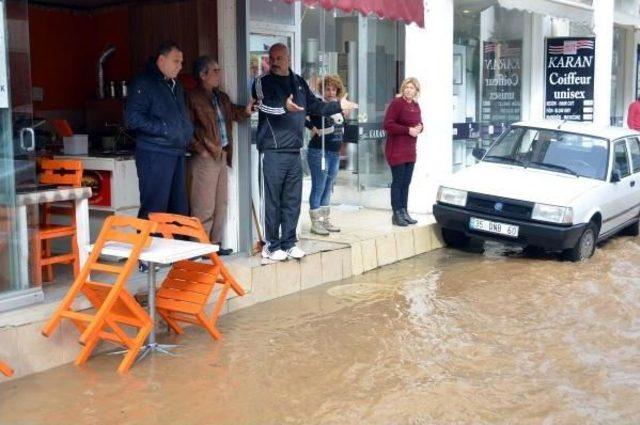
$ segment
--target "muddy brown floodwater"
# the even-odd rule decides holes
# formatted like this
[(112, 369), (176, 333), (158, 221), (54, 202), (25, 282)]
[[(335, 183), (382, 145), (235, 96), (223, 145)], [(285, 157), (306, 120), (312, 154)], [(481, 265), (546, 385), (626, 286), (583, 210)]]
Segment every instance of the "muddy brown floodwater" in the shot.
[(223, 317), (220, 324), (226, 340), (213, 343), (202, 330), (191, 328), (180, 340), (179, 357), (157, 356), (137, 364), (127, 376), (116, 375), (118, 356), (98, 355), (82, 368), (69, 365), (0, 385), (0, 425), (13, 424), (390, 424), (640, 424), (640, 243), (631, 238), (616, 238), (600, 248), (589, 262), (578, 264), (559, 261), (553, 254), (527, 258), (521, 252), (490, 244), (484, 254), (441, 249), (373, 272), (269, 302)]

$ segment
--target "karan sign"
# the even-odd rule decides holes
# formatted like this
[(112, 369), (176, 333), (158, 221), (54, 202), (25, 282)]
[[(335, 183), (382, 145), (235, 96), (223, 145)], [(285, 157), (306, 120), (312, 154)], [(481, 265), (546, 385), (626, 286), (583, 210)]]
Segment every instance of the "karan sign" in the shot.
[(560, 37), (546, 39), (546, 85), (545, 118), (575, 121), (593, 121), (594, 92), (595, 50), (595, 37)]

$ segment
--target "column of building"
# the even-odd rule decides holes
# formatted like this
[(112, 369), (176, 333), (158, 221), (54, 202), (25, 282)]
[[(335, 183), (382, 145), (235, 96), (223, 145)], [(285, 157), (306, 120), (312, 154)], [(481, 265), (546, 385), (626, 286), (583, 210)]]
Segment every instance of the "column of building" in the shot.
[(418, 137), (417, 150), (417, 158), (409, 200), (409, 210), (417, 212), (430, 212), (435, 199), (437, 189), (442, 180), (452, 173), (452, 143), (453, 97), (452, 83), (453, 77), (453, 0), (433, 0), (425, 3), (425, 29), (412, 25), (407, 26), (405, 43), (406, 49), (405, 75), (418, 78), (422, 87), (419, 103), (421, 107), (425, 131)]
[[(236, 56), (237, 43), (236, 34), (236, 7), (235, 2), (226, 0), (217, 2), (217, 24), (219, 29), (218, 34), (218, 62), (223, 71), (221, 84), (223, 88), (233, 101), (243, 105), (246, 100), (237, 98), (238, 88), (238, 62)], [(240, 216), (238, 198), (238, 187), (239, 173), (238, 161), (240, 150), (238, 149), (232, 158), (233, 164), (229, 171), (227, 223), (224, 234), (224, 245), (237, 251), (239, 247), (238, 240), (238, 232)], [(233, 137), (238, 142), (237, 125), (233, 124)], [(245, 220), (250, 217), (245, 213)]]
[(610, 0), (593, 0), (594, 13), (593, 17), (594, 23), (594, 32), (596, 40), (596, 50), (594, 86), (594, 123), (600, 125), (610, 125), (611, 99), (611, 80), (613, 53), (614, 2)]

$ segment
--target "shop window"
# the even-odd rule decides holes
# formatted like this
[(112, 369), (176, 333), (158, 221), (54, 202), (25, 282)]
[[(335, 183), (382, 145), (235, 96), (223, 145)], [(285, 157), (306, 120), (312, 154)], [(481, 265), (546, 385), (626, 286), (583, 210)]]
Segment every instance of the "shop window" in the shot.
[(273, 24), (280, 25), (293, 26), (296, 24), (295, 19), (295, 9), (293, 6), (282, 1), (251, 1), (251, 6), (249, 10), (251, 22), (267, 22)]
[(454, 172), (476, 162), (472, 155), (473, 147), (488, 146), (508, 125), (521, 119), (521, 101), (524, 84), (522, 71), (524, 12), (504, 9), (495, 2), (481, 2), (466, 0), (456, 0), (454, 4), (453, 89), (454, 113), (453, 146), (453, 162)]
[[(355, 13), (346, 13), (338, 9), (326, 10), (320, 7), (307, 7), (304, 2), (285, 3), (266, 0), (252, 0), (250, 11), (250, 69), (251, 79), (268, 71), (268, 49), (275, 42), (282, 42), (290, 47), (293, 70), (304, 78), (313, 92), (320, 97), (323, 93), (318, 84), (323, 75), (336, 74), (342, 81), (349, 98), (359, 103), (360, 108), (346, 117), (345, 139), (340, 152), (340, 168), (336, 181), (332, 203), (366, 203), (369, 196), (378, 197), (382, 191), (375, 190), (389, 187), (391, 180), (390, 170), (385, 160), (384, 151), (386, 136), (383, 126), (384, 114), (387, 106), (397, 93), (404, 76), (405, 23)], [(259, 200), (259, 160), (257, 150), (253, 149), (251, 160), (255, 171), (252, 175), (252, 197)], [(302, 151), (305, 193), (309, 190), (311, 183), (306, 158), (306, 153), (311, 133), (305, 130), (304, 143), (305, 147)], [(256, 143), (257, 113), (252, 118), (252, 143)], [(385, 201), (389, 194), (384, 194)]]
[(624, 85), (625, 55), (625, 40), (626, 30), (620, 27), (614, 26), (613, 42), (611, 84), (610, 122), (613, 126), (623, 126), (624, 122), (623, 120), (625, 109), (624, 98), (625, 100)]
[(590, 37), (595, 35), (592, 30), (591, 26), (584, 23), (576, 22), (570, 22), (569, 27), (569, 36), (576, 37)]
[[(383, 129), (384, 114), (387, 106), (394, 97), (404, 76), (404, 23), (363, 16), (358, 13), (347, 13), (337, 10), (329, 11), (319, 8), (310, 8), (305, 6), (302, 11), (301, 28), (301, 73), (318, 96), (322, 95), (319, 83), (324, 75), (333, 74), (340, 76), (350, 99), (359, 102), (360, 108), (347, 117), (348, 128), (345, 136), (348, 141), (357, 143), (343, 143), (340, 155), (340, 169), (336, 183), (337, 188), (345, 187), (363, 191), (370, 189), (390, 187), (391, 173), (384, 156), (384, 146), (386, 135)], [(305, 136), (308, 144), (310, 132)]]
[(640, 13), (638, 2), (637, 0), (615, 0), (615, 11), (629, 15), (639, 17)]

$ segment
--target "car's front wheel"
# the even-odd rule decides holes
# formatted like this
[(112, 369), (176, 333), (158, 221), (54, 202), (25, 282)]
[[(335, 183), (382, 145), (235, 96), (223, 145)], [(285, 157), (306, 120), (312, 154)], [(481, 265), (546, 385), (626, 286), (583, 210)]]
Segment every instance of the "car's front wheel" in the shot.
[(639, 236), (640, 234), (640, 219), (628, 226), (628, 227), (624, 229), (624, 234), (628, 236)]
[(598, 228), (594, 222), (590, 222), (586, 227), (581, 236), (574, 247), (566, 250), (563, 252), (565, 259), (575, 262), (583, 261), (591, 257), (594, 253), (596, 246), (598, 232)]
[(443, 240), (446, 245), (450, 247), (462, 247), (467, 245), (470, 239), (469, 237), (462, 232), (455, 230), (450, 229), (442, 228), (442, 234)]

